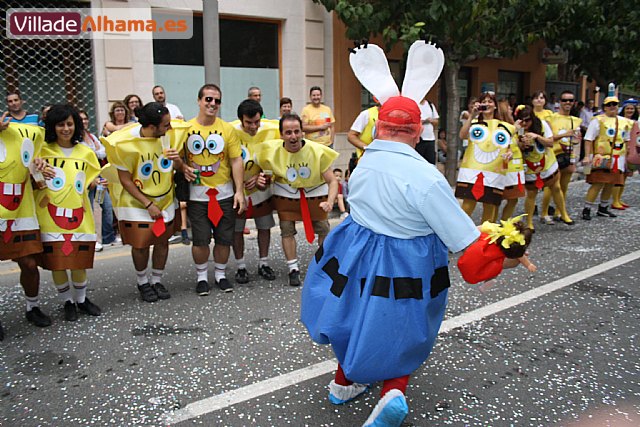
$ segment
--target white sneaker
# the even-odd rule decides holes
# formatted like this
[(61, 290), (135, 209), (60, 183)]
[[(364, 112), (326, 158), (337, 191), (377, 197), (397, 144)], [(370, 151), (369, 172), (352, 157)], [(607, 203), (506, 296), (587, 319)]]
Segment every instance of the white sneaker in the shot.
[(182, 242), (183, 239), (181, 235), (179, 234), (175, 235), (174, 235), (168, 239), (168, 243), (171, 244), (179, 243)]
[(95, 247), (95, 252), (101, 252), (103, 250), (103, 246), (100, 242), (96, 242)]
[(349, 213), (347, 212), (343, 212), (342, 214), (341, 212), (340, 219), (344, 220), (345, 219), (349, 216)]
[(332, 404), (336, 405), (340, 405), (348, 402), (354, 399), (360, 395), (364, 393), (369, 389), (369, 385), (365, 384), (354, 383), (348, 386), (338, 385), (333, 379), (329, 385), (329, 399)]
[(392, 389), (383, 396), (373, 410), (363, 426), (364, 427), (400, 427), (402, 424), (408, 413), (408, 407), (405, 396), (400, 390)]

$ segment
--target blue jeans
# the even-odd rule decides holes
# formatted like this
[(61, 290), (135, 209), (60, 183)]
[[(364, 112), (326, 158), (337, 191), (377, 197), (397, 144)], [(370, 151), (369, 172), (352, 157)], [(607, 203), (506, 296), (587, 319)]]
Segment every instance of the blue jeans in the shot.
[[(109, 192), (105, 188), (104, 200), (102, 204), (100, 205), (102, 209), (102, 244), (109, 244), (115, 241), (115, 232), (113, 226), (113, 209), (111, 200)], [(90, 204), (93, 212), (93, 204), (96, 192), (96, 188), (90, 189), (89, 196)]]

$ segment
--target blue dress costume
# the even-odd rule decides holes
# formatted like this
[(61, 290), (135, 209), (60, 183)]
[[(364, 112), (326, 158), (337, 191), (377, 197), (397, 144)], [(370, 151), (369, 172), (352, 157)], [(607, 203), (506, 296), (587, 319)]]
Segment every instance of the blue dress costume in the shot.
[(349, 183), (351, 215), (329, 234), (311, 262), (305, 280), (302, 297), (301, 318), (314, 342), (331, 345), (347, 379), (361, 383), (367, 383), (404, 376), (416, 370), (429, 357), (445, 312), (449, 284), (448, 251), (456, 252), (465, 248), (479, 236), (479, 232), (466, 214), (461, 209), (444, 177), (409, 146), (398, 142), (375, 140), (368, 148), (354, 172)]

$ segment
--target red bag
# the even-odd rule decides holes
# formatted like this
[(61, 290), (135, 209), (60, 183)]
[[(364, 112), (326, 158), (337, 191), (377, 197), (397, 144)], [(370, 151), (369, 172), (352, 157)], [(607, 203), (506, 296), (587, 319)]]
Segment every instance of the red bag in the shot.
[(627, 154), (626, 158), (628, 164), (636, 165), (636, 166), (640, 165), (640, 129), (637, 120), (632, 127), (630, 139), (627, 145)]

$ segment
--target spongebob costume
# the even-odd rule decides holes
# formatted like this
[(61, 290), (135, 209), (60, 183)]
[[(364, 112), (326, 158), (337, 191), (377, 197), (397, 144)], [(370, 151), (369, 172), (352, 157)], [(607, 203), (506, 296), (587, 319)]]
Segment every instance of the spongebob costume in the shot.
[(101, 169), (94, 151), (82, 144), (76, 144), (70, 148), (64, 148), (55, 143), (44, 143), (40, 152), (40, 157), (55, 169), (55, 177), (46, 181), (46, 188), (35, 190), (36, 211), (40, 227), (43, 250), (40, 261), (42, 267), (49, 270), (81, 270), (93, 267), (94, 253), (96, 239), (94, 219), (88, 196), (88, 187), (100, 174)]
[[(295, 153), (291, 153), (285, 149), (281, 139), (264, 142), (256, 147), (256, 161), (262, 170), (272, 170), (274, 182), (272, 200), (280, 220), (291, 221), (318, 221), (327, 220), (328, 214), (319, 205), (328, 199), (329, 187), (322, 175), (339, 155), (336, 151), (324, 145), (308, 140), (303, 140), (301, 149)], [(308, 241), (313, 242), (313, 236), (308, 235), (310, 230), (305, 226)]]
[(626, 169), (626, 145), (630, 138), (631, 130), (633, 126), (633, 121), (624, 118), (620, 116), (610, 117), (603, 114), (592, 118), (593, 127), (590, 122), (590, 129), (593, 128), (592, 132), (597, 131), (597, 136), (593, 143), (593, 152), (594, 156), (591, 174), (587, 175), (586, 181), (590, 184), (601, 183), (605, 184), (624, 185), (624, 173)]
[(10, 123), (8, 128), (0, 133), (0, 243), (0, 260), (15, 259), (42, 252), (41, 239), (29, 169), (34, 157), (39, 157), (45, 131), (41, 127), (14, 123)]
[(134, 183), (142, 193), (162, 211), (162, 226), (158, 227), (158, 222), (151, 218), (146, 208), (134, 197), (126, 191), (116, 191), (112, 194), (114, 210), (118, 218), (123, 243), (138, 249), (146, 248), (157, 243), (166, 242), (174, 232), (180, 230), (180, 216), (175, 214), (179, 206), (175, 196), (175, 188), (173, 178), (173, 162), (163, 155), (163, 139), (168, 147), (180, 151), (190, 125), (180, 120), (171, 120), (172, 128), (161, 138), (142, 137), (140, 133), (141, 125), (137, 123), (133, 124), (100, 139), (105, 146), (110, 163), (118, 169), (130, 172)]
[[(255, 155), (257, 145), (266, 141), (280, 139), (279, 124), (277, 120), (262, 119), (255, 136), (251, 136), (242, 129), (241, 121), (237, 120), (230, 123), (234, 128), (240, 140), (242, 153), (242, 157), (244, 168), (244, 180), (245, 182), (262, 171), (256, 160)], [(259, 190), (257, 186), (250, 190), (245, 190), (245, 196), (247, 200), (247, 207), (245, 211), (240, 217), (245, 218), (258, 218), (272, 213), (273, 209), (271, 197), (272, 197), (271, 187), (267, 187), (264, 191)]]

